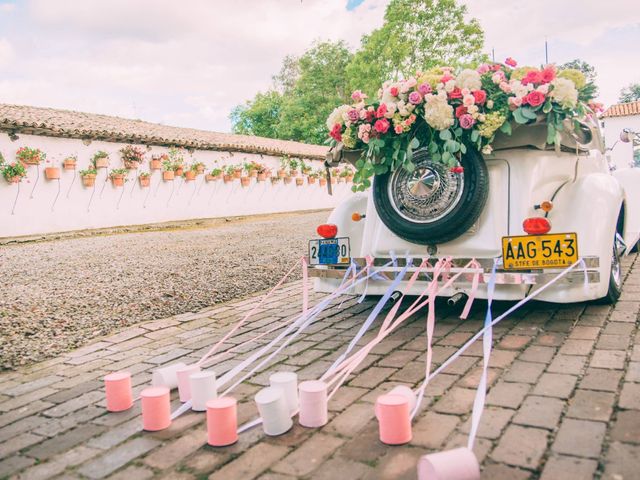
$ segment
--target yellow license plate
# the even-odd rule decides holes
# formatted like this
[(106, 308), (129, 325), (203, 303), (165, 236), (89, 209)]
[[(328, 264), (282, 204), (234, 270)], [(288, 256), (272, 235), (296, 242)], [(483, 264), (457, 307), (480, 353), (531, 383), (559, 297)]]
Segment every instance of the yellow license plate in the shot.
[(561, 233), (559, 234), (531, 235), (503, 237), (502, 242), (503, 261), (505, 269), (519, 269), (517, 270), (567, 267), (575, 263), (578, 259), (577, 233)]

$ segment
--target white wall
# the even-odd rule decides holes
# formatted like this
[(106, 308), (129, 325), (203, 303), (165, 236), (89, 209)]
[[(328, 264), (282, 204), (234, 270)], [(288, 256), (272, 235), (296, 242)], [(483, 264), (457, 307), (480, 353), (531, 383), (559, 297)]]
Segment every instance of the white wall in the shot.
[[(613, 150), (607, 152), (610, 157), (612, 162), (616, 165), (617, 169), (629, 168), (629, 164), (633, 162), (633, 148), (631, 143), (625, 143), (618, 141), (620, 134), (625, 127), (636, 132), (640, 132), (640, 115), (633, 116), (609, 117), (604, 119), (604, 132), (606, 148), (608, 149), (614, 146)], [(616, 140), (619, 143), (615, 144)]]
[[(0, 237), (6, 237), (75, 230), (191, 219), (282, 212), (333, 207), (351, 194), (349, 183), (334, 184), (334, 196), (329, 196), (325, 188), (315, 184), (296, 187), (295, 181), (285, 186), (282, 181), (272, 186), (270, 181), (257, 184), (254, 178), (250, 187), (242, 188), (238, 179), (226, 185), (221, 181), (206, 183), (203, 174), (190, 183), (178, 178), (172, 182), (163, 182), (161, 170), (152, 172), (150, 188), (141, 188), (135, 176), (136, 171), (131, 171), (124, 187), (113, 187), (105, 169), (99, 169), (95, 189), (83, 187), (78, 171), (88, 167), (90, 158), (98, 149), (110, 153), (110, 168), (123, 168), (118, 151), (124, 144), (95, 141), (87, 146), (80, 140), (18, 134), (20, 139), (12, 142), (5, 133), (0, 133), (0, 151), (9, 162), (14, 160), (16, 151), (22, 146), (38, 148), (47, 153), (47, 158), (61, 163), (63, 159), (72, 154), (77, 154), (78, 162), (76, 171), (61, 170), (60, 184), (57, 180), (46, 180), (44, 174), (45, 163), (39, 165), (40, 175), (37, 181), (37, 166), (28, 166), (28, 175), (19, 186), (10, 184), (0, 177)], [(190, 163), (200, 161), (205, 163), (207, 172), (214, 167), (254, 160), (278, 169), (279, 157), (263, 155), (209, 151), (196, 151), (191, 155), (185, 152), (185, 162)], [(147, 160), (154, 154), (166, 153), (168, 149), (154, 146), (147, 154)], [(306, 160), (315, 168), (319, 168), (323, 162)], [(149, 164), (145, 162), (139, 171), (149, 171)], [(12, 215), (12, 208), (17, 195), (17, 202)], [(59, 186), (61, 191), (54, 206)]]

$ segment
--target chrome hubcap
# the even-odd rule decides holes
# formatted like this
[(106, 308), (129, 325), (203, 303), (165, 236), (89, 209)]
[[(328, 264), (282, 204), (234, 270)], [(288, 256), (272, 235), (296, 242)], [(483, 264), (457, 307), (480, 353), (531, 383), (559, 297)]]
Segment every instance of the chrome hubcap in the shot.
[(462, 195), (464, 184), (464, 173), (457, 174), (450, 171), (449, 167), (431, 160), (426, 150), (420, 150), (414, 153), (413, 162), (415, 166), (414, 172), (409, 173), (401, 167), (393, 173), (388, 183), (388, 192), (391, 205), (398, 215), (405, 219), (415, 223), (428, 224), (441, 219), (453, 210), (459, 202)]
[(611, 274), (614, 281), (617, 286), (621, 288), (621, 267), (619, 257), (617, 251), (617, 242), (614, 242), (614, 246), (612, 255), (611, 268)]

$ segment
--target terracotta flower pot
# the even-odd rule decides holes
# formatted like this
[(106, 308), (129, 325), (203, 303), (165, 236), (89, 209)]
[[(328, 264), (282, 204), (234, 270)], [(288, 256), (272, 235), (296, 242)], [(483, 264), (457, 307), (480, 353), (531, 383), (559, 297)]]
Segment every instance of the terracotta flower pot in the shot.
[(350, 175), (346, 177), (346, 181), (349, 183), (351, 183), (352, 182), (354, 177), (352, 176), (354, 175)]
[(221, 180), (223, 177), (223, 173), (220, 173), (215, 176), (215, 180)]
[(170, 170), (166, 171), (163, 171), (163, 180), (166, 181), (170, 181), (174, 180), (175, 176), (175, 172)]
[(138, 169), (139, 165), (139, 162), (137, 161), (125, 161), (124, 164), (126, 169), (133, 170), (134, 170)]
[(307, 177), (307, 181), (309, 185), (317, 183), (316, 182), (316, 178), (314, 177)]
[(175, 172), (175, 176), (179, 176), (178, 177), (183, 175), (184, 169), (181, 165), (180, 167), (176, 168), (174, 172)]
[(345, 177), (338, 177), (337, 179), (338, 183), (344, 183), (345, 181)]
[(290, 184), (292, 181), (292, 177), (288, 176), (285, 176), (283, 179), (285, 184)]
[(91, 187), (95, 186), (96, 174), (87, 174), (82, 177), (82, 182), (85, 187)]
[(296, 177), (296, 186), (303, 186), (304, 182), (304, 178), (300, 177)]
[(66, 170), (75, 170), (76, 168), (76, 162), (75, 160), (65, 159), (63, 162), (63, 169)]
[(22, 176), (18, 175), (17, 175), (7, 179), (7, 182), (14, 184), (20, 183), (22, 179)]
[(124, 186), (125, 176), (122, 174), (117, 174), (111, 176), (112, 185), (115, 187), (120, 187)]
[(189, 170), (184, 173), (185, 179), (187, 181), (191, 181), (195, 180), (196, 176), (196, 172), (192, 171), (193, 170)]
[(257, 170), (253, 169), (255, 170), (250, 170), (249, 173), (249, 177), (254, 178), (256, 178), (258, 174)]
[(229, 174), (224, 174), (223, 176), (223, 180), (225, 184), (228, 183), (232, 182), (233, 178), (233, 176)]
[(326, 178), (320, 178), (319, 181), (319, 185), (322, 186), (326, 186), (327, 182)]
[(251, 178), (247, 176), (246, 177), (242, 177), (240, 178), (241, 182), (241, 185), (244, 187), (250, 186)]
[(160, 170), (162, 166), (161, 164), (162, 164), (161, 160), (153, 159), (150, 162), (150, 169), (153, 170)]
[(233, 174), (234, 178), (238, 179), (242, 177), (242, 170), (240, 169), (236, 169)]
[(279, 169), (277, 172), (279, 178), (285, 178), (287, 175), (286, 170), (282, 169)]
[(138, 177), (140, 185), (142, 188), (147, 187), (150, 185), (150, 176), (140, 176)]
[(272, 179), (271, 180), (272, 184), (277, 184), (280, 180), (281, 178), (278, 176), (274, 176), (270, 178)]
[(210, 182), (216, 180), (216, 177), (210, 174), (206, 174), (205, 176), (205, 180), (206, 182)]
[(261, 173), (258, 173), (256, 177), (258, 182), (263, 182), (265, 181), (267, 176), (265, 172)]
[(37, 157), (29, 158), (20, 161), (25, 165), (38, 165), (40, 162), (41, 161), (39, 156), (35, 156)]
[(58, 167), (48, 167), (46, 168), (45, 169), (45, 177), (49, 180), (60, 179), (60, 168)]
[(205, 167), (204, 165), (198, 165), (197, 168), (197, 173), (200, 174), (204, 173)]
[(95, 167), (98, 168), (107, 168), (109, 164), (109, 162), (108, 158), (100, 158), (95, 160)]

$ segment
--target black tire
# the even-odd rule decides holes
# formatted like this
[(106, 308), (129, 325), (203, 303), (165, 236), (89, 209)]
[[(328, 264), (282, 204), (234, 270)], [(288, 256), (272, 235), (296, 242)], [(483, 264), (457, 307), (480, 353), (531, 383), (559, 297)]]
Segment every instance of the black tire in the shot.
[[(414, 154), (413, 161), (417, 169), (412, 175), (402, 169), (375, 177), (373, 187), (373, 200), (378, 214), (383, 222), (393, 233), (410, 242), (423, 245), (437, 245), (453, 240), (468, 231), (477, 220), (485, 207), (489, 191), (489, 181), (487, 167), (480, 153), (470, 148), (460, 162), (465, 171), (461, 174), (449, 172), (449, 168), (431, 161), (427, 149), (419, 149)], [(432, 201), (444, 205), (435, 217), (428, 211)], [(430, 193), (414, 196), (415, 190), (420, 188), (431, 189)], [(431, 185), (427, 186), (426, 177), (433, 179)], [(408, 201), (404, 202), (399, 200), (400, 196)], [(423, 207), (422, 211), (417, 213), (419, 207)]]
[(612, 252), (612, 257), (610, 266), (610, 270), (607, 295), (598, 300), (598, 303), (608, 305), (614, 305), (620, 297), (622, 290), (622, 275), (620, 262), (620, 258), (618, 251), (616, 238), (614, 237)]

